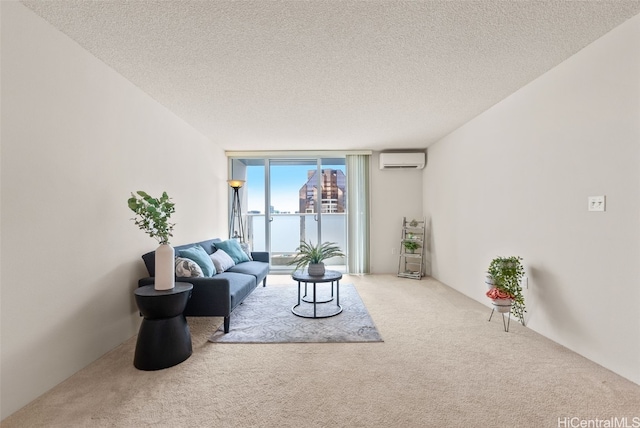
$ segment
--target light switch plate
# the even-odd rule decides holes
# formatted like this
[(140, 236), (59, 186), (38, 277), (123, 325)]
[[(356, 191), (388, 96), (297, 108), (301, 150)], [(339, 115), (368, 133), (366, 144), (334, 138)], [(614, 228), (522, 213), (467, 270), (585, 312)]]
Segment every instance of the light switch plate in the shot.
[(605, 211), (606, 205), (606, 203), (605, 196), (589, 196), (588, 199), (588, 210), (591, 211), (601, 211), (601, 212)]

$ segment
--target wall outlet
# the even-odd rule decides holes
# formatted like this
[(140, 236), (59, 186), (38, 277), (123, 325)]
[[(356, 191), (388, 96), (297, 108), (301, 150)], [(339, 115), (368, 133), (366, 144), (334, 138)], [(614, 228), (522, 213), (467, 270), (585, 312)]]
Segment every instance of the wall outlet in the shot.
[(391, 254), (394, 255), (396, 254), (396, 249), (394, 248), (391, 249)]
[(605, 211), (606, 205), (606, 200), (604, 195), (602, 196), (589, 196), (588, 199), (588, 210), (591, 211), (601, 211), (601, 212)]
[(523, 289), (528, 289), (529, 287), (528, 282), (528, 278), (526, 275), (522, 277), (520, 284)]

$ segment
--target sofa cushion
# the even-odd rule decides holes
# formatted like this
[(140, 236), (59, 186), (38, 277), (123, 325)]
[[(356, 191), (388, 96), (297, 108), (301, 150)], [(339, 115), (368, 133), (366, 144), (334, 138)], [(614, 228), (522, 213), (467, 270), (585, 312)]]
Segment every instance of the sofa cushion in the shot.
[(202, 270), (204, 277), (211, 277), (216, 273), (216, 269), (208, 253), (199, 245), (195, 245), (178, 251), (181, 257), (187, 258), (192, 260), (198, 264)]
[(175, 262), (175, 273), (176, 277), (183, 278), (188, 278), (203, 277), (204, 275), (201, 268), (197, 263), (190, 259), (181, 257), (176, 257)]
[(231, 310), (233, 309), (245, 299), (256, 287), (257, 283), (254, 276), (228, 272), (220, 273), (214, 278), (227, 279), (229, 282)]
[(215, 247), (220, 250), (222, 250), (228, 254), (234, 262), (236, 264), (249, 261), (250, 260), (246, 253), (242, 249), (239, 242), (234, 239), (224, 241), (215, 243)]
[(210, 259), (215, 267), (217, 273), (221, 273), (227, 270), (235, 265), (234, 261), (223, 249), (218, 249), (216, 252), (210, 255)]
[[(193, 247), (195, 245), (200, 245), (204, 249), (207, 254), (211, 254), (216, 250), (214, 244), (222, 240), (215, 238), (199, 242), (175, 246), (174, 247), (175, 255), (180, 257), (180, 252), (181, 250)], [(141, 256), (144, 262), (150, 277), (155, 277), (155, 251), (151, 251)]]
[(211, 239), (205, 241), (197, 242), (196, 244), (201, 246), (207, 253), (208, 254), (212, 254), (215, 250), (215, 245), (214, 247), (215, 242), (219, 241), (219, 239)]
[(269, 269), (269, 264), (267, 263), (256, 261), (251, 261), (238, 264), (227, 270), (230, 272), (246, 274), (247, 275), (251, 275), (255, 277), (257, 282), (261, 281), (267, 276)]

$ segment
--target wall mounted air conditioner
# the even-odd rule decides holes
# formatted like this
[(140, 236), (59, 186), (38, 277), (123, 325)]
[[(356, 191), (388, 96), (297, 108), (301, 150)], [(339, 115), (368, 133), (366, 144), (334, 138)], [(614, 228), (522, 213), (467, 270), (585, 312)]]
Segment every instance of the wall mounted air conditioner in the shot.
[(399, 168), (416, 169), (422, 169), (425, 165), (425, 152), (405, 152), (403, 153), (380, 153), (379, 162), (380, 169), (395, 169)]

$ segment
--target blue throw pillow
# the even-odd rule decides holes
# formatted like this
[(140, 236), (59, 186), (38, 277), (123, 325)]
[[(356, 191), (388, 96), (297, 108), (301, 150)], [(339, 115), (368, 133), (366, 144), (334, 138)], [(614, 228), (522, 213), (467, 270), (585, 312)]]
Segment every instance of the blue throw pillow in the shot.
[(198, 245), (188, 248), (179, 250), (180, 256), (186, 258), (190, 259), (197, 263), (201, 267), (204, 277), (210, 277), (216, 274), (216, 270), (210, 257), (206, 252), (200, 245)]
[(224, 241), (215, 243), (216, 248), (220, 249), (226, 252), (236, 264), (244, 262), (251, 261), (250, 260), (246, 253), (242, 249), (238, 241), (232, 239)]

